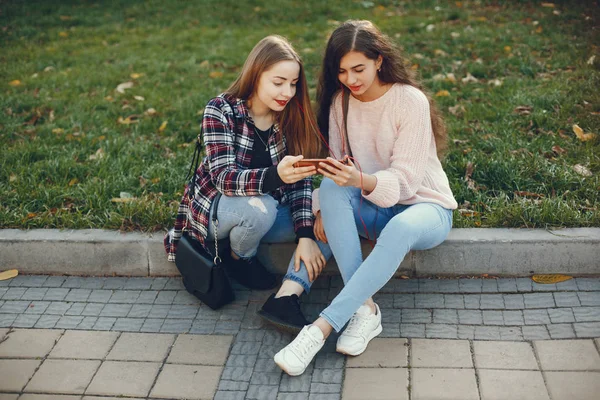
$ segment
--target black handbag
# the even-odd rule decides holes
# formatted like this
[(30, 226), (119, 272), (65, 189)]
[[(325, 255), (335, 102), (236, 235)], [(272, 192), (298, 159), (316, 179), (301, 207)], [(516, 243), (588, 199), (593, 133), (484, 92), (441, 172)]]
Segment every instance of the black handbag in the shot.
[[(214, 209), (212, 219), (214, 227), (215, 246), (214, 257), (195, 239), (184, 229), (176, 250), (175, 263), (182, 277), (186, 290), (212, 309), (217, 309), (233, 301), (235, 296), (231, 283), (224, 269), (219, 253), (219, 243), (217, 236), (218, 221), (217, 216), (218, 204), (221, 196), (220, 192), (213, 201)], [(188, 175), (193, 174), (189, 186), (188, 192), (191, 202), (194, 196), (196, 176), (202, 148), (199, 134), (196, 147)]]

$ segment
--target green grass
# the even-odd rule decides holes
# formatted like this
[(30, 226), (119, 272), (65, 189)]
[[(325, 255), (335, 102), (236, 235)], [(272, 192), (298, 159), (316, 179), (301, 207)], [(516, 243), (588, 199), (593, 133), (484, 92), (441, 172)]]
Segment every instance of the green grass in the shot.
[[(79, 1), (0, 1), (0, 228), (102, 228), (153, 231), (171, 227), (180, 197), (205, 101), (224, 90), (236, 76), (248, 52), (259, 39), (274, 32), (288, 37), (303, 56), (313, 97), (326, 38), (339, 21), (354, 17), (372, 20), (400, 45), (432, 94), (447, 89), (449, 96), (436, 98), (446, 118), (451, 139), (444, 165), (462, 212), (455, 212), (455, 227), (506, 227), (600, 226), (600, 93), (600, 59), (598, 31), (600, 12), (595, 1), (556, 2), (554, 8), (543, 7), (540, 2), (496, 2), (302, 1), (178, 1), (170, 2), (125, 0), (105, 2)], [(571, 129), (574, 123), (597, 136), (588, 142), (579, 141)], [(579, 163), (593, 173), (588, 177), (579, 175), (572, 167)], [(115, 91), (118, 84), (133, 81), (135, 86), (121, 94)], [(123, 191), (137, 199), (128, 203), (114, 203)], [(139, 115), (136, 124), (118, 124), (118, 118)], [(434, 79), (435, 75), (453, 73), (457, 82)], [(459, 104), (465, 110), (456, 117), (448, 109)], [(520, 106), (532, 107), (528, 115), (513, 111)], [(464, 176), (470, 162), (472, 166), (471, 185)], [(462, 83), (468, 72), (480, 81)], [(157, 110), (153, 117), (143, 113), (150, 108)], [(104, 156), (90, 159), (98, 150)], [(586, 62), (593, 56), (597, 56), (593, 65)], [(501, 86), (487, 83), (499, 79)], [(167, 120), (164, 131), (158, 128)]]

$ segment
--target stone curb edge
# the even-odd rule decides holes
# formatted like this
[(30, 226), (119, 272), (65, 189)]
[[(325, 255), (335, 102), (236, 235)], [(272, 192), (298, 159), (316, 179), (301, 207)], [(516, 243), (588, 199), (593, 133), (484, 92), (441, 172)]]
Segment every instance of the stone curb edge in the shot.
[[(551, 231), (540, 229), (465, 228), (452, 230), (444, 244), (430, 250), (411, 252), (399, 266), (398, 274), (412, 276), (428, 276), (432, 275), (463, 276), (487, 274), (501, 276), (525, 276), (534, 273), (562, 273), (574, 275), (591, 275), (600, 274), (600, 228), (568, 228)], [(167, 261), (163, 246), (163, 233), (147, 234), (137, 232), (127, 233), (105, 230), (70, 230), (42, 229), (25, 231), (14, 229), (0, 229), (0, 270), (16, 268), (23, 274), (36, 274), (94, 276), (177, 276), (178, 272), (174, 264)], [(259, 258), (272, 270), (284, 273), (295, 247), (292, 243), (263, 245), (259, 249)], [(330, 260), (325, 273), (338, 274), (335, 261)], [(363, 244), (363, 254), (370, 251), (371, 247), (365, 240)]]

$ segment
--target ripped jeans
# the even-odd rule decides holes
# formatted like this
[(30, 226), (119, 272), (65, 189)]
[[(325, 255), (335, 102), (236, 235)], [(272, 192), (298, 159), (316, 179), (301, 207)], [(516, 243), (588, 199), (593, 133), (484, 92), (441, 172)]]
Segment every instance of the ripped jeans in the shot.
[[(218, 219), (219, 223), (217, 235), (219, 240), (229, 237), (232, 251), (241, 258), (249, 258), (255, 256), (260, 243), (277, 243), (294, 242), (295, 238), (294, 225), (289, 205), (282, 205), (270, 195), (261, 196), (222, 196), (218, 205)], [(294, 256), (292, 256), (284, 280), (291, 280), (300, 284), (308, 294), (311, 285), (306, 267), (302, 261), (298, 273), (294, 269)], [(319, 241), (316, 241), (324, 257), (328, 260), (332, 254), (328, 245)], [(215, 208), (211, 207), (209, 230), (207, 240), (214, 240), (214, 226), (211, 219)]]

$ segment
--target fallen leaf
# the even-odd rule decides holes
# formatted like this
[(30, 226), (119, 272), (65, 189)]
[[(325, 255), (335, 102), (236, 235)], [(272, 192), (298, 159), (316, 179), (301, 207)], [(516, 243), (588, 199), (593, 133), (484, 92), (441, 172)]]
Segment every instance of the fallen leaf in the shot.
[(417, 70), (419, 68), (419, 64), (415, 63), (416, 64), (411, 65), (410, 69), (413, 70)]
[(88, 157), (89, 160), (98, 160), (104, 158), (105, 154), (103, 149), (101, 148), (99, 148), (96, 152)]
[(462, 83), (479, 82), (477, 78), (475, 78), (472, 74), (468, 73), (467, 73), (466, 77), (465, 77), (461, 79)]
[(593, 175), (591, 171), (587, 168), (584, 166), (580, 164), (577, 164), (573, 166), (574, 171), (580, 175), (586, 177), (590, 177)]
[(139, 116), (134, 114), (129, 116), (124, 119), (123, 118), (119, 116), (117, 122), (120, 124), (128, 125), (136, 123), (140, 122), (139, 121)]
[(124, 94), (126, 89), (129, 89), (133, 87), (135, 83), (131, 82), (125, 82), (120, 84), (119, 84), (116, 89), (117, 92)]
[(36, 217), (37, 215), (37, 213), (31, 212), (27, 214), (27, 219), (31, 219)]
[(22, 84), (20, 80), (13, 80), (8, 83), (9, 85), (14, 87), (19, 86)]
[(459, 38), (460, 36), (460, 34), (456, 32), (451, 32), (451, 37), (457, 39), (455, 38)]
[(76, 178), (74, 178), (70, 180), (68, 184), (68, 186), (72, 186), (78, 183), (80, 181)]
[(522, 115), (530, 115), (533, 109), (533, 107), (531, 106), (518, 106), (512, 111)]
[(73, 17), (69, 16), (62, 15), (59, 17), (61, 21), (68, 21), (72, 19), (72, 18)]
[(462, 105), (458, 105), (458, 104), (454, 106), (448, 108), (450, 113), (456, 116), (460, 116), (466, 111), (464, 107)]
[(557, 145), (555, 145), (551, 147), (552, 151), (558, 155), (566, 154), (567, 152), (567, 150)]
[(584, 133), (583, 129), (581, 128), (576, 124), (574, 125), (573, 126), (573, 130), (579, 140), (584, 142), (587, 141), (594, 139), (595, 135), (594, 133)]
[(60, 128), (54, 128), (53, 130), (52, 128), (52, 133), (55, 134), (60, 134), (64, 133), (64, 129)]
[(589, 65), (593, 65), (595, 60), (595, 55), (591, 56), (587, 61), (586, 64)]
[(466, 144), (470, 141), (468, 140), (463, 140), (457, 139), (453, 139), (453, 143), (456, 144), (460, 145), (461, 144)]
[(147, 179), (142, 176), (139, 176), (140, 187), (143, 188), (145, 187), (147, 183)]
[(440, 49), (436, 49), (435, 48), (434, 53), (436, 56), (445, 57), (449, 55), (444, 51)]
[(553, 8), (555, 7), (554, 3), (542, 2), (541, 5), (543, 7), (549, 8)]
[(134, 100), (135, 99), (139, 101), (143, 101), (146, 99), (142, 96), (136, 96), (138, 95), (134, 96)]
[(17, 180), (17, 176), (14, 174), (10, 174), (9, 178), (9, 182), (13, 182)]
[(147, 116), (153, 116), (157, 114), (157, 112), (154, 108), (150, 108), (148, 109), (143, 113)]
[(538, 275), (533, 275), (531, 278), (534, 282), (542, 284), (552, 284), (561, 282), (569, 280), (573, 278), (574, 277), (566, 275), (560, 274), (536, 274)]
[(434, 95), (437, 97), (446, 97), (450, 96), (450, 93), (446, 90), (440, 90)]
[(536, 33), (540, 33), (544, 31), (543, 30), (542, 26), (538, 26), (535, 30)]
[(459, 209), (458, 211), (462, 216), (469, 217), (479, 216), (481, 214), (478, 212), (473, 210), (463, 209)]
[(474, 170), (474, 166), (472, 162), (470, 160), (467, 164), (464, 179), (466, 180), (470, 179), (471, 176)]
[(492, 85), (498, 87), (498, 86), (502, 86), (503, 82), (500, 80), (498, 79), (488, 80), (488, 85)]
[(505, 46), (504, 49), (504, 51), (508, 53), (512, 50), (511, 46)]
[(403, 275), (401, 275), (400, 278), (401, 279), (405, 280), (410, 279), (409, 276)]
[(130, 76), (133, 79), (137, 79), (145, 75), (144, 73), (131, 73)]
[(214, 71), (209, 73), (209, 77), (215, 79), (215, 78), (219, 78), (223, 77), (223, 72), (219, 71)]
[(431, 24), (430, 24), (426, 26), (426, 30), (427, 32), (431, 32), (435, 29), (435, 25)]
[(150, 181), (154, 184), (156, 184), (160, 182), (161, 178), (159, 177), (155, 178), (154, 178)]
[(515, 191), (514, 194), (522, 197), (541, 198), (545, 197), (544, 196), (544, 195), (536, 193), (534, 193), (526, 191)]
[(203, 60), (205, 61), (202, 61), (199, 65), (200, 68), (208, 68), (210, 64), (208, 60)]
[(126, 203), (131, 202), (136, 200), (138, 199), (131, 197), (133, 198), (113, 198), (112, 197), (111, 202), (116, 203)]
[(163, 121), (159, 128), (158, 127), (158, 131), (162, 133), (166, 129), (168, 122), (169, 121)]
[(18, 270), (16, 269), (12, 269), (8, 270), (0, 272), (0, 281), (2, 281), (14, 278), (14, 277), (18, 276)]
[(63, 31), (61, 32), (59, 32), (59, 36), (64, 38), (68, 37), (68, 33)]
[(111, 96), (106, 96), (104, 99), (107, 101), (111, 102), (114, 101), (113, 97)]

